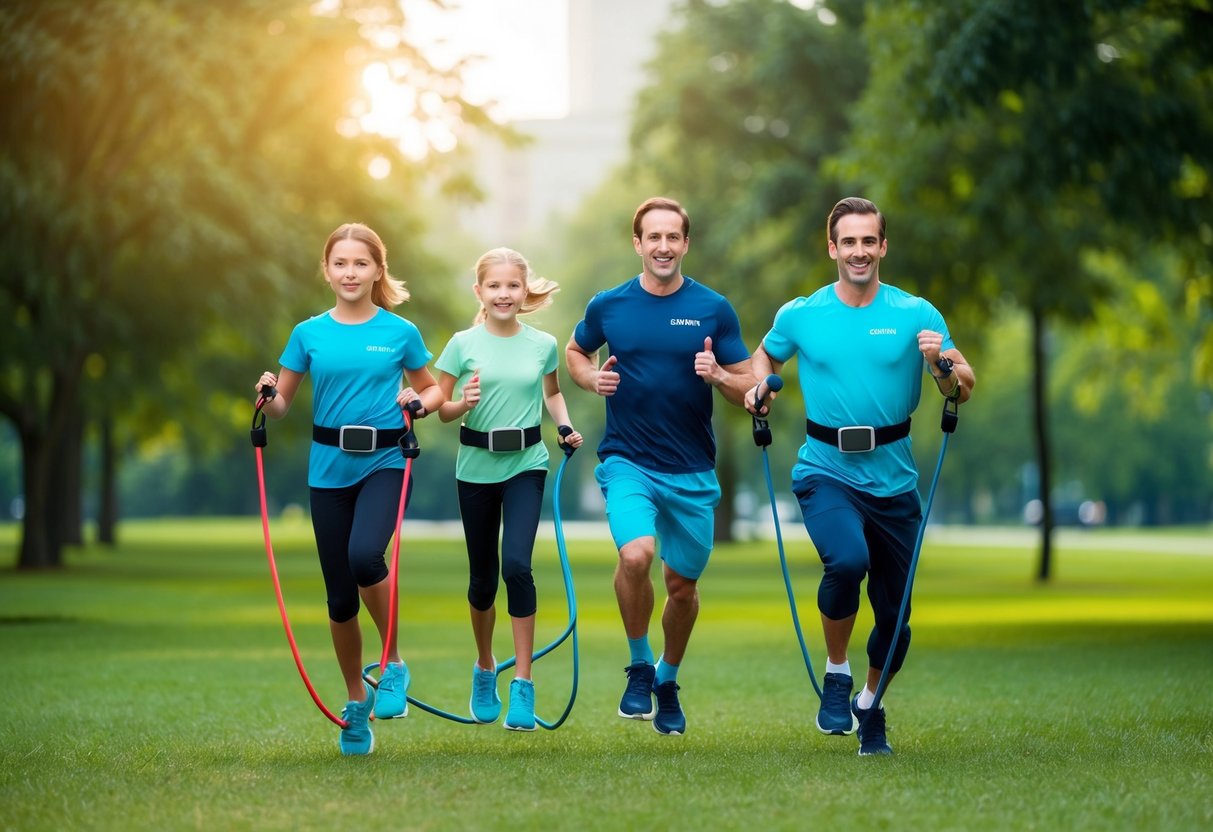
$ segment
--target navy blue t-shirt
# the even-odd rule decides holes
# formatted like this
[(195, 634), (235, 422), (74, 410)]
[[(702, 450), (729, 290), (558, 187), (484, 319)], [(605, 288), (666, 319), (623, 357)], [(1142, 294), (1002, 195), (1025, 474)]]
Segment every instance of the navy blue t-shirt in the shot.
[(599, 459), (618, 454), (649, 470), (667, 473), (701, 472), (715, 468), (715, 445), (712, 427), (713, 388), (694, 372), (695, 354), (703, 350), (705, 338), (712, 338), (712, 349), (720, 366), (742, 362), (749, 357), (735, 310), (724, 296), (684, 275), (683, 286), (667, 297), (648, 293), (637, 278), (593, 296), (573, 336), (579, 348), (591, 355), (604, 345), (618, 360), (619, 386), (615, 394), (606, 398), (606, 427), (598, 451)]

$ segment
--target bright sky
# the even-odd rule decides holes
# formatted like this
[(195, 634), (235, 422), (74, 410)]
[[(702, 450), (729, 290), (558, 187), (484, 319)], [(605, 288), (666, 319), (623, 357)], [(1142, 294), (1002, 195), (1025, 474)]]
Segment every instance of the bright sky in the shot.
[(489, 111), (500, 120), (562, 117), (568, 111), (567, 32), (567, 0), (447, 0), (450, 9), (439, 11), (430, 0), (402, 0), (411, 40), (422, 47), (435, 65), (447, 67), (463, 56), (484, 55), (464, 70), (465, 96), (474, 103), (497, 102)]

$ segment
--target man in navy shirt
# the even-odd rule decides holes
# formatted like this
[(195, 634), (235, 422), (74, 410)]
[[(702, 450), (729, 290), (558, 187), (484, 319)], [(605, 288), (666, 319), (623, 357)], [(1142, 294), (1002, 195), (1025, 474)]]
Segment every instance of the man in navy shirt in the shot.
[[(633, 246), (643, 265), (639, 276), (593, 297), (566, 348), (566, 364), (575, 384), (606, 399), (606, 424), (595, 473), (603, 492), (610, 529), (620, 555), (613, 583), (631, 652), (627, 686), (617, 712), (622, 718), (652, 720), (661, 734), (684, 734), (686, 723), (678, 698), (676, 678), (699, 608), (697, 584), (712, 550), (715, 508), (721, 496), (715, 473), (715, 443), (711, 422), (714, 386), (731, 402), (743, 407), (745, 391), (756, 385), (735, 310), (723, 296), (681, 273), (681, 262), (689, 247), (689, 217), (678, 201), (653, 197), (638, 207), (633, 220)], [(655, 603), (651, 569), (659, 542), (667, 597), (663, 612), (664, 652), (656, 663), (647, 635)], [(598, 366), (598, 351), (606, 345), (608, 358)]]

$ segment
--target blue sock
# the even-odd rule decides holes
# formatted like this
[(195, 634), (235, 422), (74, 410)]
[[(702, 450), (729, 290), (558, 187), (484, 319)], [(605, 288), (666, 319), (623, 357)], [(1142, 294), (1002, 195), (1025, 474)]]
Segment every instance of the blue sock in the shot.
[(655, 686), (671, 681), (675, 681), (678, 673), (679, 665), (668, 664), (663, 657), (656, 665), (656, 674), (654, 682)]
[(628, 642), (631, 655), (631, 663), (634, 664), (641, 662), (649, 664), (654, 664), (654, 656), (652, 651), (646, 634), (638, 638), (633, 639), (629, 637)]

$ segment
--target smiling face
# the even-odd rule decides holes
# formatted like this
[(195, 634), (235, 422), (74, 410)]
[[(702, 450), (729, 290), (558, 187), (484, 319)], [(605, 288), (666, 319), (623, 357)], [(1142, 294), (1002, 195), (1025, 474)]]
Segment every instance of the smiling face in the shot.
[(339, 239), (332, 246), (324, 265), (324, 273), (340, 304), (359, 306), (372, 303), (371, 294), (374, 284), (382, 277), (383, 269), (376, 262), (369, 247), (362, 241), (354, 239)]
[(501, 323), (510, 323), (518, 316), (527, 297), (528, 290), (524, 274), (518, 266), (511, 263), (496, 263), (486, 267), (481, 278), (474, 286), (474, 291), (491, 320)]
[(852, 213), (839, 218), (834, 230), (834, 238), (828, 242), (829, 256), (836, 261), (840, 282), (861, 294), (871, 291), (879, 282), (879, 263), (887, 252), (887, 241), (881, 235), (878, 215), (867, 213)]
[(640, 222), (640, 235), (633, 238), (635, 251), (641, 257), (643, 274), (647, 278), (662, 284), (668, 284), (681, 277), (681, 262), (689, 247), (689, 236), (683, 232), (683, 217), (676, 210), (654, 209), (645, 213)]

